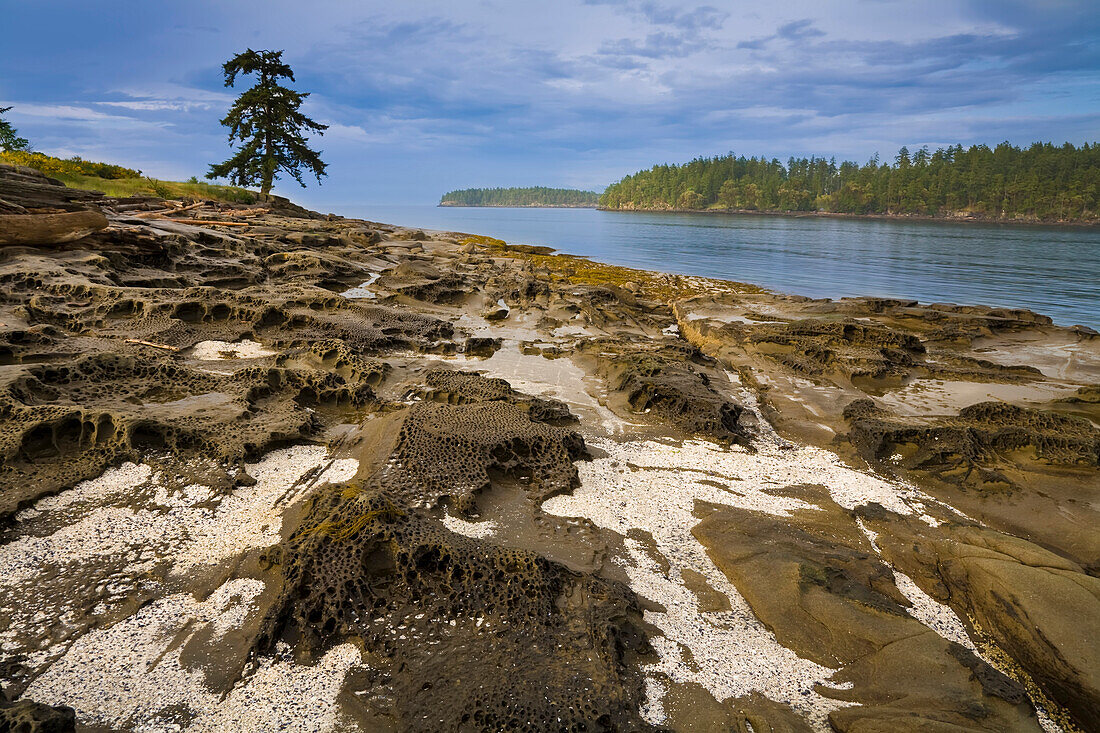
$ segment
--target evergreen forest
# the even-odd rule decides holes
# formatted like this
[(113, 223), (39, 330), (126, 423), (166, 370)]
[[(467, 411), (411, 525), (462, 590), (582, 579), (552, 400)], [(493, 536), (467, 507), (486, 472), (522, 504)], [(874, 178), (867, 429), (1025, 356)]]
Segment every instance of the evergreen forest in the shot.
[(1100, 195), (1100, 143), (1082, 145), (1037, 143), (1023, 149), (1005, 142), (993, 148), (983, 145), (946, 147), (931, 151), (925, 146), (914, 152), (903, 146), (892, 160), (881, 162), (877, 154), (863, 165), (818, 157), (788, 159), (785, 164), (774, 158), (736, 156), (700, 157), (682, 165), (659, 165), (626, 177), (608, 187), (599, 200), (601, 208), (628, 210), (731, 210), (789, 212), (827, 212), (866, 215), (962, 216), (1049, 221), (1097, 221)]
[(540, 187), (527, 187), (523, 188), (475, 188), (451, 191), (443, 195), (440, 206), (496, 206), (513, 207), (536, 206), (559, 207), (596, 207), (600, 196), (595, 192), (567, 189)]

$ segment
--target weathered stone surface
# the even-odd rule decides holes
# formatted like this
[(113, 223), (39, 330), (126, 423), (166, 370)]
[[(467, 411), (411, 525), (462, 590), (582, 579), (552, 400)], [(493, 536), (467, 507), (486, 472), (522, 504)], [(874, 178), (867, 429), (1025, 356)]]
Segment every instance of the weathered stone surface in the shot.
[(63, 706), (51, 706), (27, 700), (8, 701), (0, 690), (0, 733), (74, 733), (76, 729), (75, 711), (71, 708)]
[(896, 587), (892, 570), (874, 550), (851, 513), (833, 503), (824, 487), (807, 486), (782, 492), (820, 506), (784, 517), (727, 507), (714, 508), (693, 531), (717, 565), (745, 597), (755, 613), (782, 644), (823, 665), (838, 668), (834, 681), (853, 683), (853, 691), (826, 693), (860, 705), (831, 713), (829, 722), (840, 731), (935, 730), (1039, 730), (1022, 688), (957, 644), (940, 637), (909, 614), (910, 603)]
[(103, 194), (66, 187), (57, 180), (49, 178), (37, 170), (25, 167), (0, 164), (0, 199), (14, 205), (28, 209), (39, 208), (74, 210), (84, 210), (87, 204), (104, 198)]
[(911, 574), (927, 592), (952, 606), (962, 617), (972, 619), (976, 627), (1018, 662), (1048, 696), (1065, 706), (1085, 728), (1100, 717), (1100, 637), (1088, 631), (1100, 618), (1100, 579), (1086, 573), (1079, 565), (1021, 538), (978, 526), (946, 525), (935, 529), (885, 513), (869, 512), (866, 520), (879, 534), (885, 557)]
[(20, 245), (35, 246), (60, 244), (75, 241), (107, 227), (109, 222), (100, 211), (84, 211), (53, 214), (0, 215), (0, 245), (16, 246)]
[(915, 418), (894, 417), (867, 398), (846, 406), (844, 415), (851, 425), (849, 439), (866, 459), (879, 465), (889, 461), (889, 469), (903, 468), (910, 472), (923, 474), (937, 481), (975, 488), (1006, 488), (1015, 485), (1000, 469), (1006, 465), (1029, 460), (1072, 467), (1097, 468), (1100, 464), (1100, 431), (1083, 419), (996, 402), (985, 402), (965, 407), (955, 417)]
[[(188, 606), (229, 577), (266, 589), (224, 639), (201, 630), (180, 658), (221, 705), (258, 669), (308, 675), (309, 665), (341, 647), (365, 661), (345, 678), (336, 706), (364, 729), (502, 729), (647, 730), (660, 703), (673, 730), (799, 731), (827, 725), (842, 731), (1037, 729), (1025, 689), (971, 652), (971, 638), (997, 664), (1088, 725), (1096, 714), (1095, 654), (1088, 631), (1099, 617), (1091, 546), (1096, 408), (1092, 340), (1027, 312), (872, 299), (833, 302), (771, 294), (730, 283), (633, 271), (458, 234), (430, 235), (298, 210), (271, 200), (246, 212), (224, 203), (203, 209), (250, 222), (229, 231), (133, 215), (167, 205), (144, 197), (103, 202), (114, 225), (63, 247), (0, 249), (0, 511), (8, 520), (1, 548), (32, 546), (70, 530), (87, 545), (100, 514), (136, 523), (171, 520), (182, 506), (197, 518), (272, 486), (252, 457), (287, 443), (327, 443), (338, 486), (322, 482), (329, 469), (314, 463), (274, 505), (262, 542), (218, 565), (173, 577), (173, 556), (123, 567), (116, 553), (42, 578), (80, 612), (80, 625), (18, 630), (15, 656), (5, 636), (0, 668), (34, 699), (66, 703), (63, 684), (36, 698), (45, 645), (80, 639), (185, 587)], [(87, 524), (72, 524), (64, 494), (16, 516), (21, 506), (127, 460), (142, 461), (155, 479), (76, 508)], [(78, 208), (94, 200), (18, 171), (30, 204), (0, 203), (5, 214)], [(692, 642), (695, 631), (733, 632), (737, 625), (767, 645), (729, 644), (737, 665)], [(133, 571), (134, 592), (102, 607), (102, 579)], [(864, 459), (877, 470), (915, 479), (946, 502), (865, 473)], [(614, 499), (576, 503), (591, 513), (556, 514), (549, 503), (602, 493)], [(850, 460), (785, 441), (795, 428)], [(793, 680), (766, 654), (796, 659), (810, 675)], [(718, 504), (669, 500), (689, 485)], [(647, 447), (628, 461), (610, 455), (633, 438)], [(1045, 546), (976, 526), (951, 508)], [(954, 480), (993, 468), (1006, 483)], [(950, 401), (998, 389), (993, 405)], [(897, 512), (850, 502), (864, 490)], [(922, 597), (898, 569), (969, 624)], [(799, 506), (783, 517), (745, 508), (770, 506)], [(757, 662), (777, 685), (766, 689), (751, 672)], [(779, 428), (778, 436), (756, 414), (757, 399)], [(703, 293), (693, 311), (668, 304)], [(38, 609), (38, 584), (20, 587)], [(712, 685), (735, 667), (751, 674)], [(756, 615), (714, 570), (704, 549)], [(824, 474), (850, 484), (820, 487)], [(627, 489), (642, 477), (641, 498)]]
[(503, 548), (443, 530), (430, 512), (443, 501), (460, 514), (472, 511), (478, 492), (488, 488), (491, 472), (531, 477), (529, 491), (539, 499), (569, 489), (577, 480), (572, 461), (584, 452), (583, 440), (574, 432), (546, 425), (512, 404), (492, 398), (507, 387), (498, 383), (488, 391), (454, 386), (472, 401), (461, 404), (422, 403), (369, 424), (357, 480), (349, 487), (315, 497), (299, 531), (268, 556), (286, 578), (256, 646), (265, 652), (280, 638), (295, 638), (300, 648), (315, 653), (352, 634), (384, 666), (372, 681), (393, 694), (386, 716), (400, 730), (505, 729), (650, 730), (637, 713), (643, 699), (642, 677), (635, 665), (649, 646), (641, 629), (641, 610), (626, 587), (595, 576), (576, 573), (529, 550)]
[(680, 345), (642, 344), (600, 338), (584, 345), (584, 350), (595, 359), (597, 373), (605, 379), (610, 389), (617, 394), (626, 408), (638, 414), (648, 414), (689, 435), (700, 435), (724, 441), (748, 444), (748, 431), (739, 422), (743, 409), (732, 397), (719, 391), (702, 365), (707, 359), (694, 349)]

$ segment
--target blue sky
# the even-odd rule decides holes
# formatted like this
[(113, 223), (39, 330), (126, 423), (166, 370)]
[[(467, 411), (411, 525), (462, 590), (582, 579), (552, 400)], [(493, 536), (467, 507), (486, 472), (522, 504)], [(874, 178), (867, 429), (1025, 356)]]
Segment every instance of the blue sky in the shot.
[(330, 177), (304, 191), (286, 179), (275, 190), (327, 211), (368, 204), (433, 203), (447, 189), (471, 186), (545, 185), (598, 188), (642, 167), (732, 151), (749, 155), (832, 155), (864, 161), (877, 151), (891, 156), (900, 145), (1100, 140), (1100, 11), (1095, 0), (805, 0), (695, 3), (649, 0), (327, 2), (323, 0), (234, 0), (173, 2), (0, 0), (6, 30), (0, 49), (0, 106), (16, 106), (7, 117), (40, 151), (120, 162), (166, 180), (204, 174), (208, 163), (229, 157), (224, 130), (218, 122), (237, 91), (223, 88), (219, 64), (244, 47), (283, 49), (297, 76), (296, 89), (313, 92), (304, 109), (331, 129), (315, 142), (330, 165)]

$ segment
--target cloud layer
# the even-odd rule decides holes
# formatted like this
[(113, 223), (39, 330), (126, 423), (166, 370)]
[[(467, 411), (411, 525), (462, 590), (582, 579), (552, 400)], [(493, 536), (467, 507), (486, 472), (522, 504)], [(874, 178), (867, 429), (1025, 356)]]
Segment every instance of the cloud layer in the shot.
[(860, 160), (907, 145), (1044, 140), (1083, 142), (1100, 138), (1100, 17), (1091, 0), (925, 0), (858, 0), (691, 4), (646, 0), (563, 0), (550, 4), (478, 0), (468, 2), (362, 3), (239, 0), (232, 3), (202, 1), (118, 12), (76, 1), (19, 4), (13, 12), (20, 28), (51, 27), (51, 53), (44, 54), (34, 34), (18, 34), (0, 47), (0, 105), (16, 105), (9, 118), (42, 151), (109, 159), (163, 178), (202, 175), (208, 163), (228, 156), (220, 119), (235, 92), (221, 87), (220, 63), (243, 47), (284, 49), (312, 115), (331, 126), (318, 142), (332, 166), (325, 187), (303, 194), (284, 184), (282, 191), (335, 208), (363, 203), (433, 202), (444, 189), (485, 185), (562, 185), (598, 188), (642, 166), (732, 150), (752, 155), (836, 155)]

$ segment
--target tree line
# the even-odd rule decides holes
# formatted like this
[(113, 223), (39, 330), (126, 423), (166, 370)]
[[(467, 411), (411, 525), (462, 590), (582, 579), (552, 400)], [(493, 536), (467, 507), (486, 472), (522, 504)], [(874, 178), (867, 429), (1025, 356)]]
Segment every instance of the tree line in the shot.
[(699, 157), (684, 165), (662, 165), (628, 176), (606, 188), (599, 205), (608, 209), (693, 210), (715, 209), (787, 212), (807, 211), (871, 215), (975, 216), (1068, 221), (1100, 220), (1100, 142), (1081, 146), (1035, 143), (1024, 149), (1005, 142), (991, 148), (985, 145), (945, 147), (931, 152), (925, 146), (913, 152), (903, 146), (893, 160), (881, 163), (877, 154), (863, 165), (848, 161), (837, 164), (835, 158), (790, 158), (785, 165), (775, 158), (735, 156)]
[(589, 191), (542, 187), (521, 187), (519, 188), (474, 188), (451, 191), (443, 195), (440, 201), (440, 206), (513, 206), (518, 207), (531, 206), (586, 207), (596, 207), (599, 201), (599, 194)]

